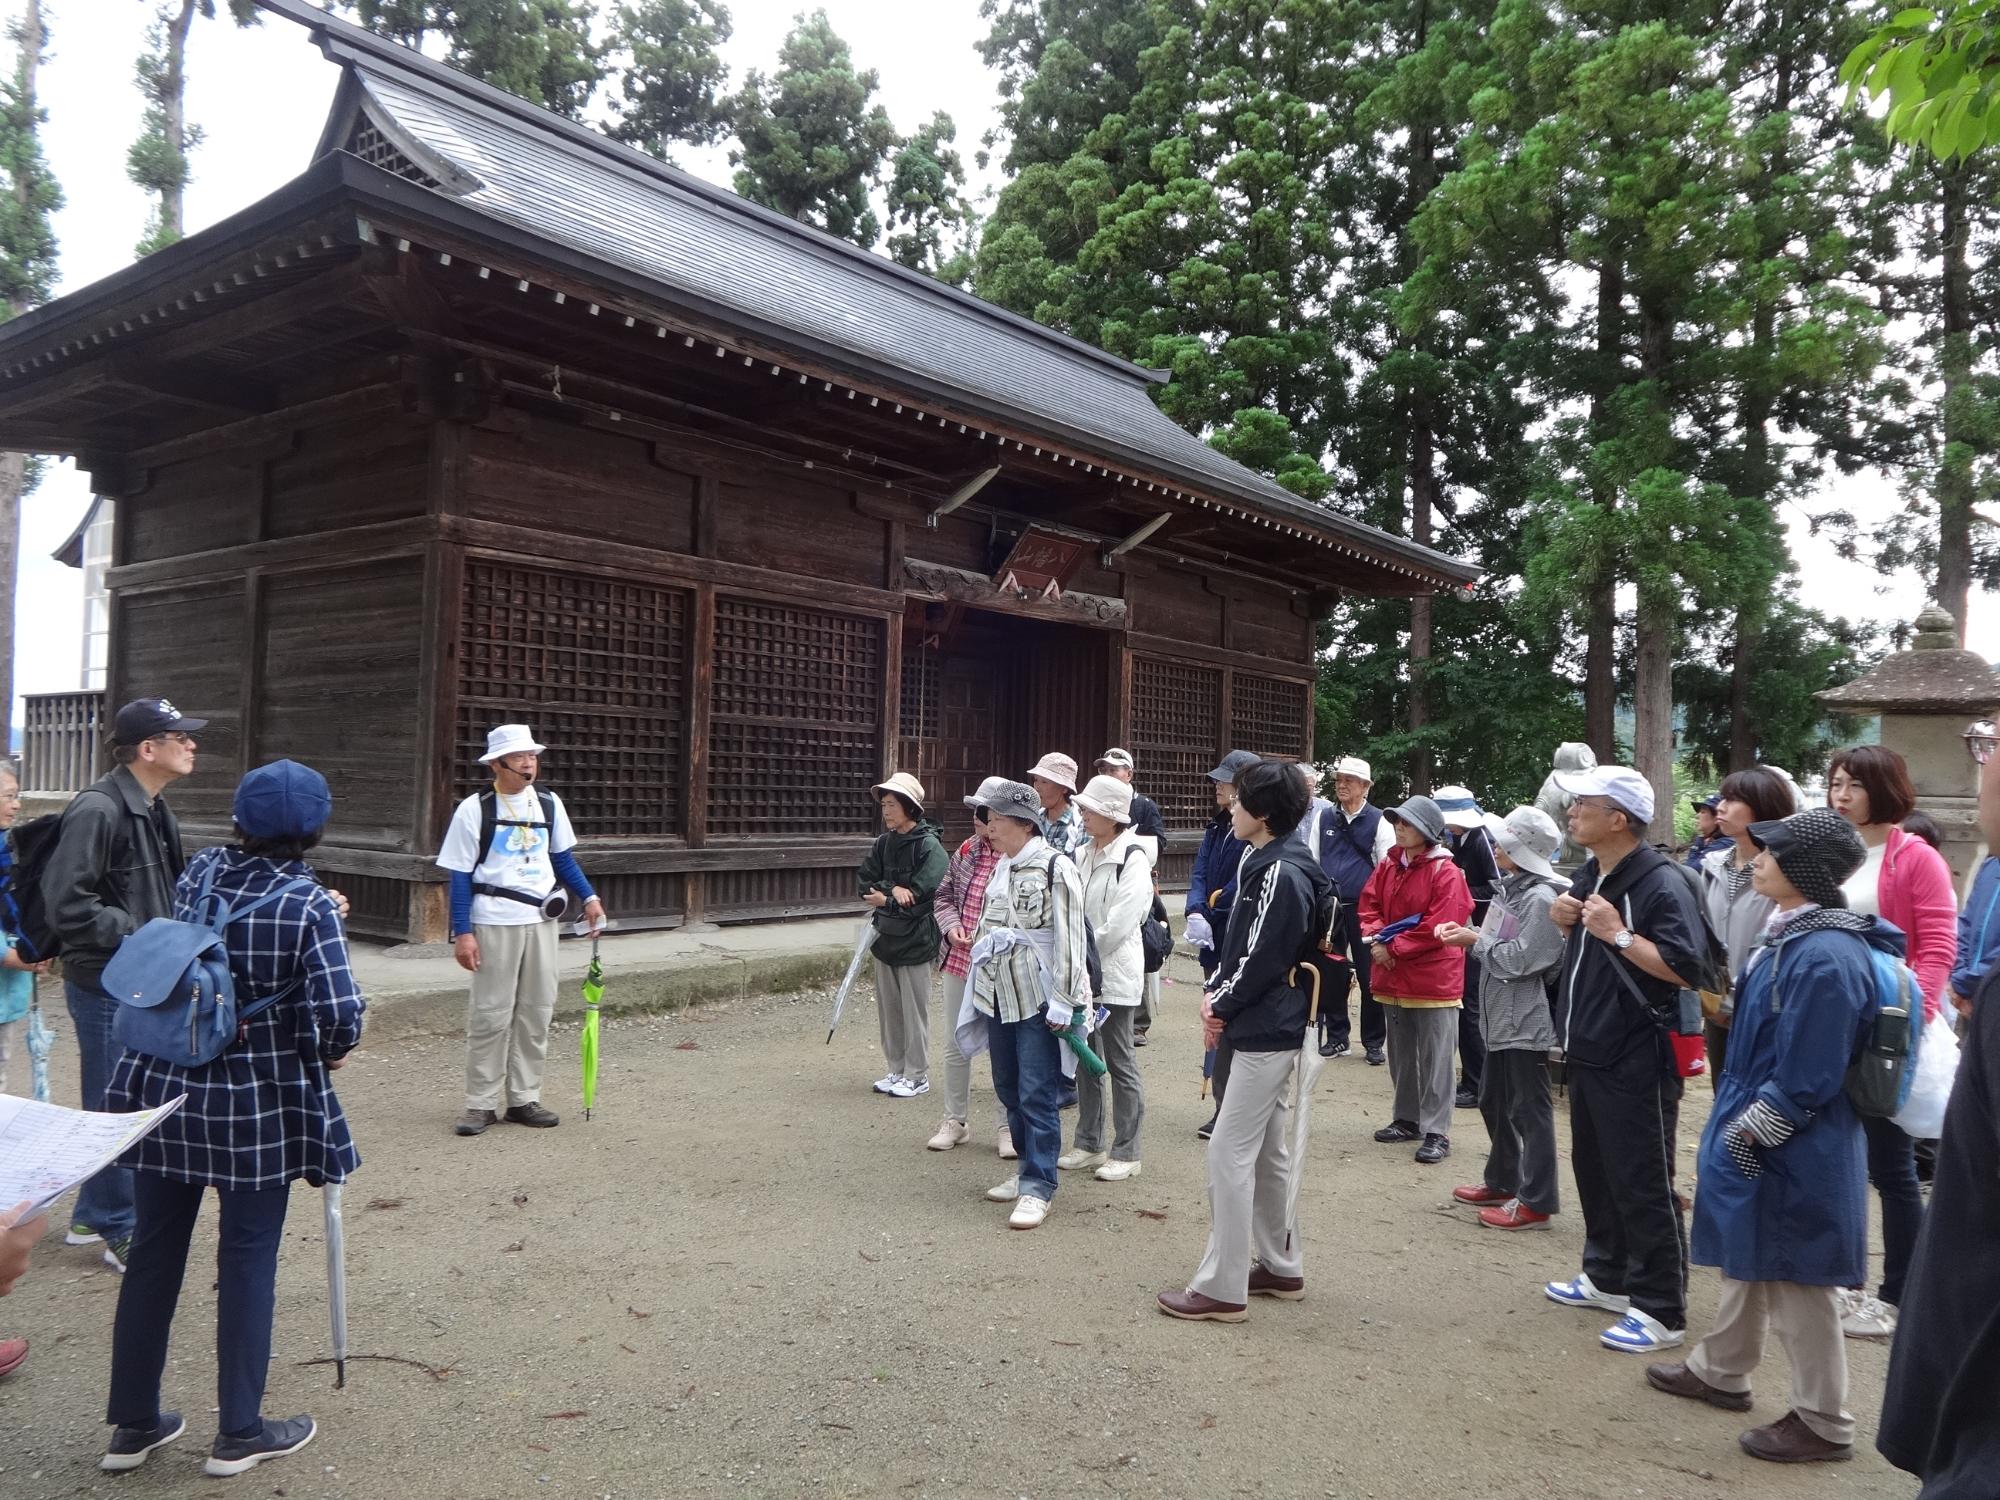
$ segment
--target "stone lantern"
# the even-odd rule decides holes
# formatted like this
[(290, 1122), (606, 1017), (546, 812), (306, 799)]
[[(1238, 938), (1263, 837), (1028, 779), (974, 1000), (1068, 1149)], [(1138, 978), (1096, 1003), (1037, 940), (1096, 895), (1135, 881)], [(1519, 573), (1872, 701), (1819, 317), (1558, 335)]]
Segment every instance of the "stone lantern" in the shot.
[(1959, 646), (1956, 622), (1950, 613), (1933, 604), (1917, 616), (1912, 647), (1888, 657), (1858, 679), (1817, 695), (1817, 702), (1834, 713), (1880, 717), (1880, 743), (1904, 756), (1922, 809), (1936, 821), (1943, 834), (1943, 853), (1959, 883), (1978, 858), (1981, 841), (1976, 819), (1978, 769), (1969, 755), (1962, 735), (1969, 722), (1992, 717), (2000, 703), (2000, 676), (1982, 656)]

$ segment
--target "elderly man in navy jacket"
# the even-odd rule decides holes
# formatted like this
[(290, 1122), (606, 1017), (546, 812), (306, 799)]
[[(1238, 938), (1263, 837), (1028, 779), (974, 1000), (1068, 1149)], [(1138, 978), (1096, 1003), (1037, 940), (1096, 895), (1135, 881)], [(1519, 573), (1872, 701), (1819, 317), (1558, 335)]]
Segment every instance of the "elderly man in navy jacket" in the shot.
[[(1359, 895), (1377, 864), (1393, 844), (1393, 832), (1368, 797), (1373, 782), (1370, 763), (1353, 756), (1340, 757), (1334, 768), (1335, 804), (1318, 814), (1315, 849), (1322, 869), (1333, 881), (1340, 904), (1340, 931), (1359, 986), (1361, 1038), (1368, 1063), (1381, 1066), (1385, 1061), (1386, 1024), (1382, 1009), (1373, 997), (1370, 947), (1361, 941), (1358, 914)], [(1347, 991), (1324, 995), (1320, 1055), (1334, 1057), (1350, 1052), (1351, 1028)]]

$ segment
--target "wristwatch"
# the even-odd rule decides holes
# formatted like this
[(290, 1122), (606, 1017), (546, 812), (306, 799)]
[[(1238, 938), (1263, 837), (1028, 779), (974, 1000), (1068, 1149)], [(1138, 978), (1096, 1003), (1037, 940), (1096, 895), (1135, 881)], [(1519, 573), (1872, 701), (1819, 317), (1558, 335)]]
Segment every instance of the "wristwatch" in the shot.
[(1622, 929), (1611, 938), (1612, 946), (1622, 952), (1628, 950), (1632, 945), (1636, 937), (1629, 929)]

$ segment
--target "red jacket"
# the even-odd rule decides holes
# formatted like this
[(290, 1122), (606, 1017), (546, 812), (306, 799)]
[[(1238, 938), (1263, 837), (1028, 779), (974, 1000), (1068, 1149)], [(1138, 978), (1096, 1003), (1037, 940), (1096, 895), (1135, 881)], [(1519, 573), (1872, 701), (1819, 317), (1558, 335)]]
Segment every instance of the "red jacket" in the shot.
[(1440, 844), (1406, 864), (1404, 849), (1392, 849), (1367, 880), (1359, 901), (1359, 926), (1365, 938), (1405, 916), (1422, 915), (1419, 924), (1387, 944), (1393, 963), (1374, 968), (1372, 988), (1379, 1002), (1423, 1006), (1458, 1006), (1463, 998), (1466, 950), (1440, 945), (1433, 933), (1445, 922), (1465, 923), (1474, 907), (1469, 888), (1448, 847)]
[(1891, 826), (1876, 887), (1880, 917), (1901, 929), (1907, 938), (1906, 962), (1916, 975), (1924, 995), (1926, 1018), (1937, 1015), (1957, 956), (1957, 904), (1949, 868), (1942, 856), (1922, 840)]

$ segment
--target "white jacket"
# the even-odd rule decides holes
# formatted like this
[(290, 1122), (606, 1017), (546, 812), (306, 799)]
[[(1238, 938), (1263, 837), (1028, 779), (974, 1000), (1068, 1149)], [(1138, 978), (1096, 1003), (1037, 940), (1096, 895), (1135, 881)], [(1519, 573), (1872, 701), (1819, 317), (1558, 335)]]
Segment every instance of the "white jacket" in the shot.
[(1144, 840), (1126, 828), (1100, 853), (1094, 842), (1078, 846), (1076, 857), (1084, 885), (1084, 907), (1095, 934), (1103, 976), (1101, 1003), (1110, 1006), (1137, 1006), (1142, 1000), (1145, 979), (1144, 952), (1139, 930), (1150, 909), (1154, 894), (1151, 863)]

